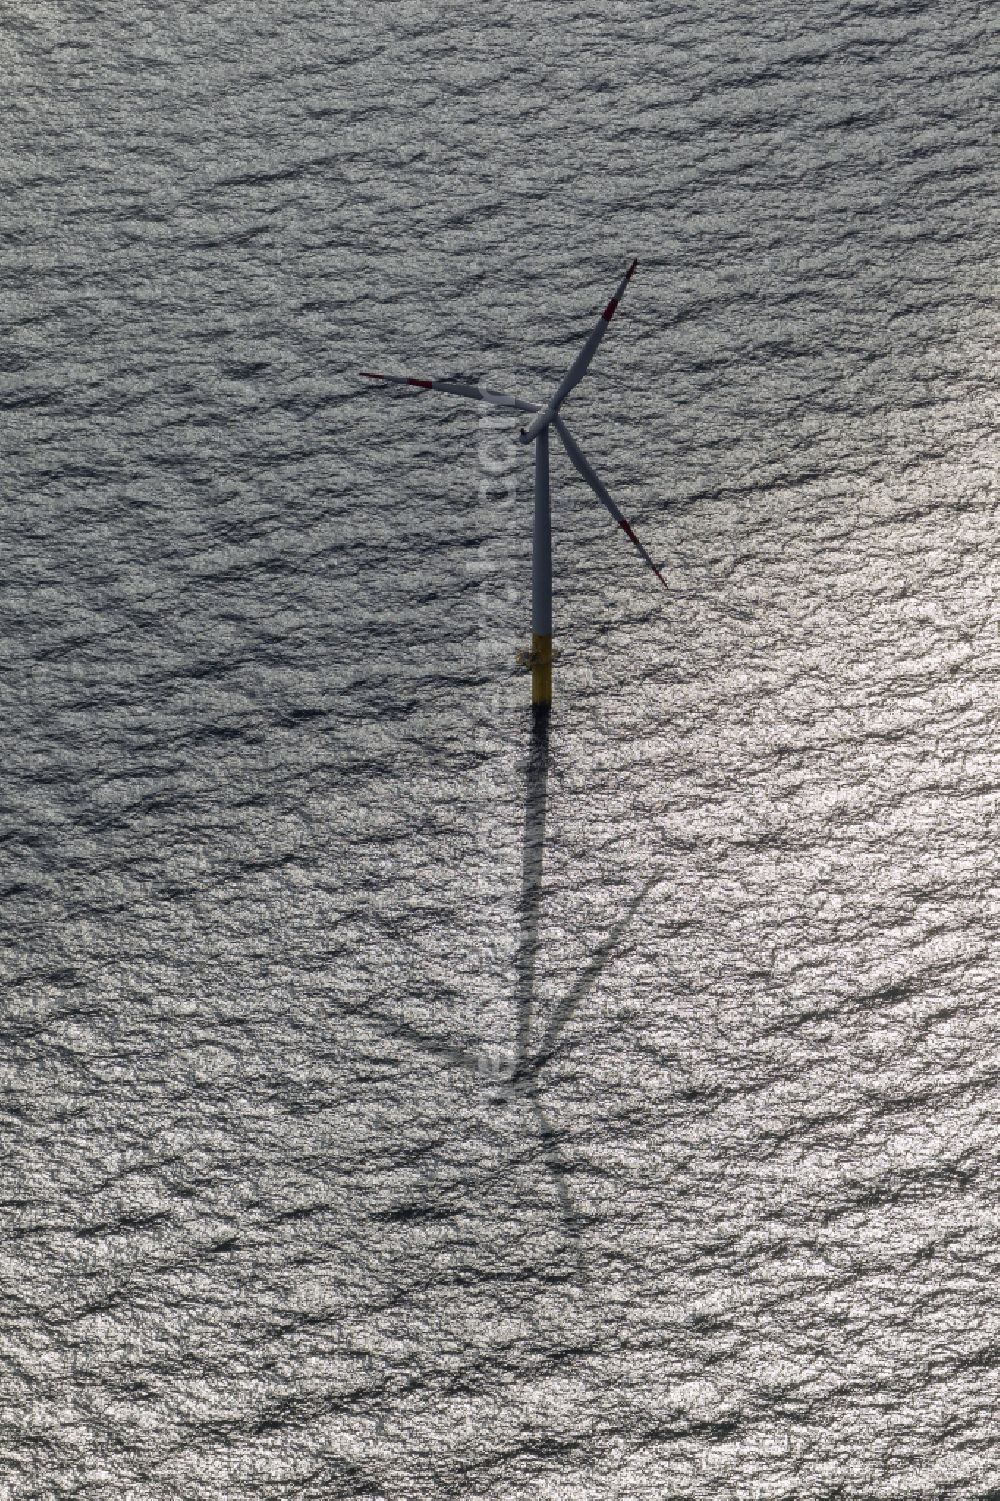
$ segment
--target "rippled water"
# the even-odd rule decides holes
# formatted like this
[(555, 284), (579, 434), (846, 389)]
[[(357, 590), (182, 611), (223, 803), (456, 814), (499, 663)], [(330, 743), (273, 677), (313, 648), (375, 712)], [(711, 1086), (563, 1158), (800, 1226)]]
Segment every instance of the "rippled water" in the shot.
[[(614, 4), (304, 6), (16, 6), (4, 20), (3, 411), (3, 1360), (0, 1366), (0, 1496), (21, 1497), (962, 1497), (1000, 1496), (997, 1279), (997, 625), (996, 13), (984, 3)], [(527, 642), (531, 479), (514, 424), (459, 402), (363, 389), (358, 367), (489, 377), (543, 396), (565, 368), (632, 253), (641, 263), (621, 313), (566, 415), (668, 577), (666, 596), (554, 452), (557, 695), (548, 736), (534, 733), (513, 651)]]

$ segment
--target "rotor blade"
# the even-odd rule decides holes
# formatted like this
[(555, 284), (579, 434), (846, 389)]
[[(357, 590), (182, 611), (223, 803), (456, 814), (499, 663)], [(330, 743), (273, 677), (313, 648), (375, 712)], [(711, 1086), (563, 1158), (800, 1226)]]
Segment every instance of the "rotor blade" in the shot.
[(387, 374), (379, 372), (361, 371), (360, 375), (367, 379), (407, 385), (425, 389), (433, 389), (448, 394), (487, 402), (493, 405), (533, 413), (539, 410), (538, 406), (501, 392), (493, 391), (473, 384), (444, 380), (434, 380)]
[(660, 570), (636, 535), (627, 519), (614, 502), (609, 493), (577, 444), (563, 421), (556, 415), (553, 423), (572, 463), (616, 521), (637, 550), (653, 571), (663, 586), (669, 588)]
[(605, 334), (630, 280), (639, 262), (634, 259), (626, 271), (615, 292), (601, 314), (595, 327), (561, 381), (550, 403), (551, 408), (557, 410), (571, 390), (576, 386), (588, 368)]

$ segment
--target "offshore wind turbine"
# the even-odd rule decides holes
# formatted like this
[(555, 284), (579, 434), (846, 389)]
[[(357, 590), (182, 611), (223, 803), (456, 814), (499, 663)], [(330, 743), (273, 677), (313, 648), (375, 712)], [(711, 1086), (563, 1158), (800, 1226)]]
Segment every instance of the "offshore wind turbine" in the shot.
[(537, 714), (548, 714), (552, 695), (552, 573), (548, 428), (554, 427), (574, 467), (607, 509), (665, 588), (665, 579), (559, 415), (563, 403), (588, 370), (638, 264), (634, 258), (602, 312), (597, 323), (546, 404), (542, 405), (474, 384), (363, 371), (364, 378), (417, 387), (513, 409), (531, 415), (531, 420), (520, 432), (521, 443), (534, 443), (534, 503), (532, 560), (532, 644), (528, 662), (532, 671), (532, 703)]

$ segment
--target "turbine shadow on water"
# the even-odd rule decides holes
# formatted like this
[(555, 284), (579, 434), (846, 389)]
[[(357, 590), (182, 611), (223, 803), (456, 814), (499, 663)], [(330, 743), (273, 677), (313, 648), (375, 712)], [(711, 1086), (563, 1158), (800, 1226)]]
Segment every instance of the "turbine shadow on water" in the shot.
[(515, 1055), (512, 1068), (499, 1069), (486, 1052), (458, 1046), (370, 1008), (354, 1007), (349, 1010), (376, 1024), (382, 1032), (473, 1073), (510, 1105), (526, 1104), (537, 1131), (543, 1160), (555, 1187), (564, 1228), (572, 1242), (581, 1279), (588, 1280), (582, 1241), (582, 1223), (566, 1182), (569, 1170), (561, 1153), (561, 1136), (542, 1106), (540, 1074), (555, 1056), (561, 1035), (619, 949), (628, 926), (660, 878), (656, 875), (645, 882), (552, 1012), (539, 1042), (532, 1047), (536, 1006), (536, 977), (539, 955), (549, 763), (548, 716), (535, 717), (527, 765), (519, 929), (515, 969), (516, 1003)]
[(581, 1275), (586, 1278), (581, 1219), (572, 1202), (566, 1180), (568, 1171), (560, 1152), (560, 1137), (541, 1104), (539, 1074), (555, 1054), (561, 1034), (594, 987), (619, 947), (629, 923), (659, 878), (655, 877), (645, 883), (550, 1016), (539, 1044), (531, 1048), (536, 998), (536, 960), (538, 955), (549, 760), (548, 717), (535, 720), (528, 764), (525, 815), (520, 934), (517, 961), (517, 1054), (510, 1085), (512, 1094), (527, 1101), (536, 1124), (544, 1160), (555, 1185), (565, 1228), (575, 1245)]

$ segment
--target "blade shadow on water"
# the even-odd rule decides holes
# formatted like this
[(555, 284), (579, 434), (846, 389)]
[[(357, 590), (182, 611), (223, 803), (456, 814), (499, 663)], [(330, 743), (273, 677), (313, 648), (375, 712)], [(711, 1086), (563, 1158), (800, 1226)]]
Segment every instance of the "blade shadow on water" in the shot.
[(604, 970), (617, 951), (632, 920), (661, 877), (655, 875), (646, 882), (629, 904), (624, 914), (593, 953), (588, 964), (554, 1011), (541, 1043), (531, 1058), (525, 1062), (526, 1071), (536, 1075), (553, 1057), (561, 1034), (576, 1011), (598, 982)]
[(569, 1170), (559, 1150), (559, 1135), (546, 1115), (539, 1101), (536, 1088), (533, 1083), (521, 1088), (522, 1094), (527, 1096), (537, 1126), (542, 1154), (549, 1173), (554, 1182), (559, 1202), (564, 1228), (573, 1245), (579, 1274), (582, 1281), (589, 1284), (589, 1271), (583, 1245), (582, 1227), (579, 1215), (573, 1203), (566, 1179)]
[(482, 1064), (480, 1055), (425, 1032), (404, 1021), (387, 1016), (377, 1009), (369, 1006), (345, 1006), (341, 1008), (343, 1015), (360, 1017), (377, 1028), (385, 1036), (404, 1040), (419, 1049), (445, 1059), (459, 1067), (463, 1067), (477, 1074), (482, 1072)]

